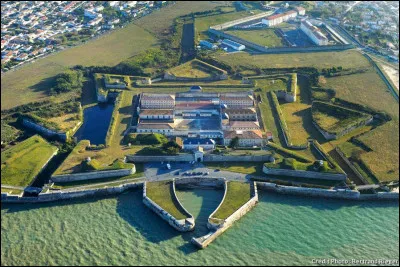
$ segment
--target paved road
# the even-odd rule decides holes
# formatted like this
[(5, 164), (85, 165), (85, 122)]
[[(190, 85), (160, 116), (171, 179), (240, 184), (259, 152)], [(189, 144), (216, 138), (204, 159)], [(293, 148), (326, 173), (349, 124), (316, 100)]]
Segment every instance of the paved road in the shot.
[[(170, 163), (171, 167), (171, 171), (166, 168), (166, 163), (163, 164), (159, 163), (151, 163), (145, 164), (145, 175), (148, 181), (158, 181), (170, 179), (175, 178), (186, 178), (202, 176), (202, 177), (225, 178), (228, 180), (245, 181), (249, 179), (251, 175), (245, 174), (236, 173), (225, 171), (215, 171), (214, 169), (210, 169), (206, 167), (201, 163), (197, 163), (193, 165), (186, 163), (182, 164), (172, 162), (174, 163)], [(202, 172), (204, 173), (209, 172), (209, 175), (195, 175), (191, 176), (182, 175), (186, 172)], [(179, 174), (176, 173), (179, 172)]]

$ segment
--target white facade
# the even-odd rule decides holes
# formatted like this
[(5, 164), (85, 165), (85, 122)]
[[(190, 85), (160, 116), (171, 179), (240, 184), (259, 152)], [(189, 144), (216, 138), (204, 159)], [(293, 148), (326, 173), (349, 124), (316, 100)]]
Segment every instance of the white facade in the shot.
[(310, 21), (304, 20), (306, 21), (302, 21), (301, 24), (300, 28), (315, 44), (320, 45), (328, 45), (328, 41), (327, 37), (323, 34), (322, 34), (320, 30), (309, 22)]

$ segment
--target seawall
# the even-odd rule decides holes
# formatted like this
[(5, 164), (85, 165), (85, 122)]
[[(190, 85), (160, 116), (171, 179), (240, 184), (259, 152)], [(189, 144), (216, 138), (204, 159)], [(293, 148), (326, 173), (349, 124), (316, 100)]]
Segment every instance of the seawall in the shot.
[(258, 202), (258, 197), (257, 186), (255, 182), (252, 182), (252, 188), (253, 188), (252, 192), (251, 199), (243, 205), (226, 219), (222, 223), (218, 225), (214, 224), (210, 220), (215, 213), (224, 201), (227, 191), (227, 186), (225, 183), (225, 190), (224, 197), (220, 204), (214, 212), (210, 215), (208, 225), (207, 225), (210, 231), (207, 235), (197, 238), (192, 238), (191, 241), (193, 244), (202, 249), (206, 247), (224, 232), (232, 226), (234, 222), (238, 220), (250, 211)]
[[(187, 218), (180, 220), (177, 219), (170, 214), (152, 200), (148, 197), (147, 196), (146, 189), (146, 185), (147, 181), (143, 185), (143, 203), (158, 215), (164, 220), (169, 223), (172, 227), (181, 232), (185, 232), (193, 230), (193, 229), (195, 225), (194, 218), (191, 214), (187, 212)], [(177, 198), (175, 194), (175, 190), (173, 190), (174, 194), (173, 198)], [(179, 205), (181, 205), (179, 201)]]
[(104, 196), (112, 195), (121, 193), (129, 189), (136, 188), (142, 186), (143, 182), (130, 182), (132, 183), (127, 183), (117, 186), (102, 188), (91, 189), (73, 190), (64, 190), (54, 191), (46, 193), (41, 193), (36, 197), (22, 197), (22, 195), (11, 195), (7, 193), (1, 193), (1, 203), (38, 203), (56, 201), (70, 199), (87, 197)]
[(329, 180), (340, 181), (344, 181), (347, 179), (347, 175), (343, 173), (332, 173), (314, 172), (310, 171), (292, 170), (281, 169), (267, 168), (264, 164), (263, 169), (263, 173), (270, 175), (278, 175), (295, 177), (299, 177), (312, 179)]

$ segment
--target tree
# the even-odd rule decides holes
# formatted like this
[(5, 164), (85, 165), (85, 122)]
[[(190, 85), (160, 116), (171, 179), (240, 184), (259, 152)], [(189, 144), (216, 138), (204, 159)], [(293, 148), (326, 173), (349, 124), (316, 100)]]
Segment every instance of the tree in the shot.
[(235, 149), (239, 146), (239, 137), (234, 137), (231, 141), (229, 146), (230, 148)]

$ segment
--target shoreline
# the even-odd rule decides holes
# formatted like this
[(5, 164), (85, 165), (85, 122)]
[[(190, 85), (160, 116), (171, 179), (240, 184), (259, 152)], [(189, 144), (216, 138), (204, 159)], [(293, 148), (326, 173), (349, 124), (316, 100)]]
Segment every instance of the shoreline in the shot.
[[(321, 189), (302, 187), (288, 186), (278, 185), (273, 183), (263, 182), (255, 182), (259, 191), (272, 191), (278, 194), (295, 195), (307, 197), (345, 200), (370, 201), (399, 201), (399, 192), (381, 192), (374, 194), (360, 194), (360, 192), (356, 190), (343, 190)], [(36, 197), (22, 197), (23, 193), (16, 195), (1, 192), (1, 203), (13, 203), (17, 204), (26, 203), (38, 203), (53, 202), (61, 200), (87, 197), (98, 196), (107, 196), (119, 194), (133, 188), (143, 187), (144, 182), (128, 182), (117, 186), (113, 186), (100, 188), (79, 190), (79, 188), (74, 188), (70, 190), (59, 190), (49, 193), (41, 193)]]

